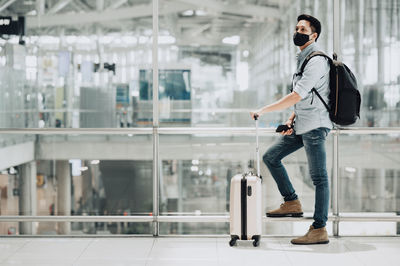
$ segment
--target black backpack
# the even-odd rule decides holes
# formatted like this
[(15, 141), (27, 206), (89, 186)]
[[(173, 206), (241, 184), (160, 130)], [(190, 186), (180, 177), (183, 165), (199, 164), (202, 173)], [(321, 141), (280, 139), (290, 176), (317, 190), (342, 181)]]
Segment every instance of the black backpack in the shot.
[(336, 124), (344, 126), (354, 124), (359, 117), (360, 119), (360, 113), (361, 97), (357, 87), (357, 82), (355, 76), (347, 66), (341, 62), (337, 61), (337, 57), (335, 53), (333, 55), (333, 60), (322, 52), (316, 51), (307, 56), (302, 65), (300, 71), (300, 72), (295, 75), (302, 75), (303, 72), (306, 65), (311, 58), (315, 56), (322, 56), (328, 59), (330, 66), (330, 82), (329, 105), (325, 102), (315, 88), (312, 89), (312, 93), (315, 93), (326, 107), (329, 113), (330, 119)]

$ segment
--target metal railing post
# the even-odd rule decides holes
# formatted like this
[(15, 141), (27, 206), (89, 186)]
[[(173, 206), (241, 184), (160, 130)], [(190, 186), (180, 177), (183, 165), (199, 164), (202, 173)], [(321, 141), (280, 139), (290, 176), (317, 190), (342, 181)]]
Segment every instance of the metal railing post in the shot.
[(153, 236), (159, 236), (159, 223), (158, 219), (159, 213), (159, 147), (159, 134), (158, 130), (159, 124), (159, 110), (158, 106), (159, 102), (158, 95), (158, 43), (158, 0), (153, 0), (153, 33), (152, 52), (152, 56), (153, 90)]
[[(333, 216), (337, 218), (338, 216), (339, 218), (339, 198), (338, 181), (339, 177), (338, 172), (339, 174), (338, 147), (339, 130), (337, 127), (333, 135), (333, 166), (332, 187), (332, 197), (331, 195), (332, 202), (332, 206)], [(338, 237), (339, 233), (339, 222), (336, 218), (333, 222), (333, 235)]]
[[(338, 178), (339, 165), (338, 158), (338, 139), (340, 131), (337, 127), (334, 135), (333, 148), (333, 167), (332, 190), (332, 204), (333, 214), (336, 218), (340, 216), (339, 215)], [(337, 56), (338, 60), (342, 60), (341, 41), (342, 37), (341, 32), (341, 4), (344, 4), (339, 0), (334, 0), (333, 5), (333, 49)], [(339, 233), (339, 220), (335, 219), (333, 223), (333, 235), (338, 237)]]

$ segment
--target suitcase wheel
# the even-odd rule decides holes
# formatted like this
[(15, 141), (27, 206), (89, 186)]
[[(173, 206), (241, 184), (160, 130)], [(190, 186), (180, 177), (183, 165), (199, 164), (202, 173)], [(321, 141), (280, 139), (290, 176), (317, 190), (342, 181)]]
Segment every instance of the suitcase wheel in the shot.
[(254, 240), (253, 243), (254, 248), (255, 247), (259, 246), (260, 242), (259, 240)]
[(254, 236), (251, 238), (255, 241), (253, 241), (253, 246), (255, 247), (259, 246), (260, 242), (260, 236)]
[(239, 238), (238, 236), (232, 236), (230, 242), (229, 240), (229, 244), (231, 247), (236, 245), (237, 241)]

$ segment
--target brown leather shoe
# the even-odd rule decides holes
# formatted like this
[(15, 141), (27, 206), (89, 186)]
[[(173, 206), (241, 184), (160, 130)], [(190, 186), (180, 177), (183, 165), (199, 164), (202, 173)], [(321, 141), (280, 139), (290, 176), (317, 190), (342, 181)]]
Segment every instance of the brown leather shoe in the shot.
[(302, 217), (303, 215), (301, 204), (299, 200), (294, 200), (292, 201), (287, 201), (281, 204), (279, 208), (266, 213), (266, 216), (269, 217)]
[(295, 239), (292, 239), (291, 242), (293, 244), (302, 245), (321, 244), (325, 244), (329, 243), (328, 235), (325, 227), (320, 228), (316, 229), (311, 225), (308, 232), (303, 236)]

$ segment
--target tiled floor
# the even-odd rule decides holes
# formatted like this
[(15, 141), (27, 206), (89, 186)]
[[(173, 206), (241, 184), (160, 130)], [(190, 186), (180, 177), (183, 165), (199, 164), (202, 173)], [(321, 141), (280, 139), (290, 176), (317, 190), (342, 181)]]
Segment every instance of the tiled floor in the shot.
[(327, 245), (303, 246), (297, 246), (290, 244), (290, 238), (266, 237), (262, 239), (260, 246), (256, 248), (252, 246), (251, 242), (240, 242), (238, 246), (232, 248), (228, 244), (228, 238), (140, 238), (134, 237), (132, 238), (0, 238), (0, 265), (146, 265), (151, 266), (156, 265), (193, 266), (202, 265), (211, 266), (224, 265), (228, 266), (239, 265), (277, 265), (281, 266), (288, 265), (333, 265), (337, 266), (376, 265), (380, 266), (389, 265), (400, 265), (400, 237), (352, 237), (330, 238), (331, 242)]

